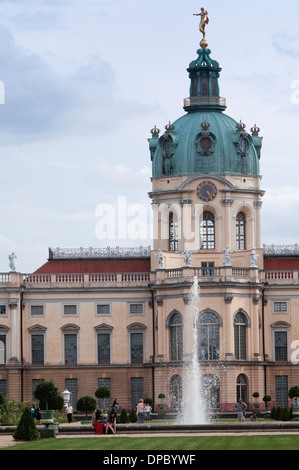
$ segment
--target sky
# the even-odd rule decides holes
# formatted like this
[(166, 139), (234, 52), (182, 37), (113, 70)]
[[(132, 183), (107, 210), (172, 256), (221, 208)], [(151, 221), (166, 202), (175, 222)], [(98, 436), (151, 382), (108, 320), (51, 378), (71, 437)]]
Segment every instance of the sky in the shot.
[[(120, 246), (147, 246), (151, 244), (150, 218), (151, 164), (147, 138), (151, 137), (150, 131), (155, 125), (160, 129), (184, 115), (183, 100), (189, 96), (188, 65), (196, 58), (201, 36), (198, 30), (199, 19), (192, 13), (199, 13), (202, 6), (208, 10), (210, 21), (206, 31), (212, 58), (218, 61), (222, 69), (220, 80), (220, 95), (228, 99), (226, 114), (245, 123), (248, 130), (256, 123), (264, 140), (261, 160), (262, 188), (265, 192), (262, 214), (262, 240), (264, 244), (291, 245), (299, 242), (299, 155), (298, 144), (299, 122), (299, 3), (294, 0), (263, 2), (253, 0), (248, 4), (234, 0), (206, 0), (201, 4), (193, 0), (0, 0), (0, 182), (2, 191), (0, 202), (0, 272), (9, 272), (8, 255), (13, 252), (17, 254), (16, 271), (30, 273), (47, 261), (49, 246), (66, 248)], [(104, 233), (102, 223), (105, 210), (116, 220), (127, 221), (127, 226)]]

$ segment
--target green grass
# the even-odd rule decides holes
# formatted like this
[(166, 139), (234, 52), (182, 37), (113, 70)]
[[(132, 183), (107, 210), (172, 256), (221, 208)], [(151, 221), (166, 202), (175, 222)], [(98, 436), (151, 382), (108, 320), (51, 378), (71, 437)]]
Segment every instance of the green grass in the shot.
[(104, 436), (85, 438), (62, 438), (42, 439), (37, 441), (19, 444), (0, 450), (103, 450), (107, 451), (120, 450), (134, 450), (159, 451), (164, 450), (171, 451), (173, 450), (178, 451), (183, 450), (187, 451), (206, 450), (299, 450), (299, 436), (295, 435), (259, 435), (257, 436), (206, 436), (176, 437), (115, 437)]

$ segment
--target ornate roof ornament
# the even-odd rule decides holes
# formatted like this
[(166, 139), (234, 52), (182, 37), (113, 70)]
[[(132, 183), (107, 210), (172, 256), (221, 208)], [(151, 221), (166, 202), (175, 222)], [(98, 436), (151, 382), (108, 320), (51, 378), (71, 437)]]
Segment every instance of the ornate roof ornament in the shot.
[(151, 128), (151, 133), (154, 137), (155, 136), (159, 135), (160, 131), (161, 130), (156, 127), (156, 126), (156, 124), (152, 130)]
[(171, 132), (174, 130), (174, 126), (169, 120), (169, 125), (168, 123), (165, 127), (166, 131)]
[(256, 125), (256, 123), (252, 129), (251, 127), (251, 130), (252, 134), (257, 135), (258, 135), (260, 131), (260, 127), (259, 129)]
[(244, 131), (246, 127), (246, 124), (242, 123), (241, 119), (240, 122), (236, 125), (238, 126), (236, 126), (239, 131)]
[(210, 127), (210, 124), (205, 120), (201, 125), (202, 128), (204, 132), (207, 132)]
[(193, 14), (193, 16), (199, 16), (201, 17), (199, 27), (199, 31), (203, 34), (203, 38), (200, 43), (200, 45), (202, 48), (206, 48), (208, 47), (208, 43), (206, 39), (205, 38), (205, 27), (209, 22), (208, 12), (202, 7), (201, 10), (201, 12), (197, 14)]

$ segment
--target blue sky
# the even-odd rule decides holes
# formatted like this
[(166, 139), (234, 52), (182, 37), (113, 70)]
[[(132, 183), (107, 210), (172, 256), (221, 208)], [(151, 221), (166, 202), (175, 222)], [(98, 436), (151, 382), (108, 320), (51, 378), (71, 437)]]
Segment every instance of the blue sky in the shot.
[(234, 0), (208, 0), (201, 5), (196, 1), (162, 0), (0, 0), (0, 79), (5, 85), (5, 105), (0, 105), (1, 217), (0, 242), (0, 272), (8, 271), (8, 253), (17, 253), (16, 268), (21, 272), (31, 272), (46, 261), (49, 247), (87, 247), (149, 245), (150, 232), (141, 240), (99, 240), (96, 231), (97, 219), (96, 210), (100, 204), (116, 205), (119, 197), (126, 197), (127, 205), (142, 204), (150, 214), (151, 167), (147, 140), (154, 124), (161, 129), (184, 114), (183, 101), (189, 94), (189, 79), (186, 70), (190, 62), (195, 59), (201, 37), (198, 30), (198, 17), (193, 16), (203, 6), (208, 10), (210, 19), (207, 29), (207, 37), (213, 58), (220, 62), (222, 69), (220, 81), (221, 95), (227, 99), (227, 114), (246, 123), (248, 129), (257, 123), (264, 138), (261, 164), (262, 186), (266, 191), (262, 213), (262, 241), (267, 244), (291, 244), (299, 242), (298, 206), (299, 202), (298, 164), (299, 94), (299, 31), (298, 27), (299, 5), (295, 0), (241, 3)]

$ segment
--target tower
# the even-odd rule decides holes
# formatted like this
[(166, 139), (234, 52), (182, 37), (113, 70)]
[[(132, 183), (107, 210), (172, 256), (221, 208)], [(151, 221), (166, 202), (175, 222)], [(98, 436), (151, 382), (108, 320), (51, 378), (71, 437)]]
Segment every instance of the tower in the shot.
[[(156, 349), (155, 358), (157, 387), (166, 386), (164, 393), (170, 395), (170, 402), (179, 404), (183, 394), (182, 369), (191, 356), (188, 329), (198, 327), (198, 357), (202, 362), (205, 387), (215, 408), (230, 409), (235, 401), (236, 383), (239, 395), (246, 399), (243, 383), (250, 375), (255, 374), (255, 383), (262, 382), (262, 366), (253, 372), (252, 365), (262, 361), (262, 336), (260, 328), (260, 295), (261, 291), (260, 272), (263, 268), (260, 215), (263, 192), (261, 188), (260, 163), (262, 139), (259, 135), (260, 129), (255, 125), (248, 131), (244, 122), (232, 118), (226, 114), (226, 99), (221, 97), (219, 82), (221, 69), (219, 63), (211, 58), (211, 51), (205, 38), (206, 13), (202, 8), (200, 28), (203, 36), (196, 58), (189, 65), (190, 90), (188, 98), (184, 100), (184, 115), (173, 122), (167, 124), (163, 133), (155, 126), (152, 130), (149, 145), (152, 168), (152, 190), (150, 194), (153, 209), (154, 247), (151, 257), (151, 266), (156, 275), (152, 287), (155, 299)], [(187, 326), (187, 315), (188, 295), (195, 276), (200, 289), (200, 305), (195, 325)], [(168, 371), (169, 375), (165, 382), (165, 372), (159, 372), (158, 363), (169, 366)]]
[(155, 125), (149, 143), (152, 166), (152, 190), (151, 194), (154, 217), (154, 250), (162, 250), (165, 254), (165, 267), (176, 267), (178, 262), (178, 253), (182, 253), (187, 247), (195, 254), (199, 254), (205, 259), (207, 252), (217, 257), (217, 262), (222, 264), (218, 255), (228, 247), (236, 267), (247, 266), (249, 261), (245, 254), (251, 255), (252, 251), (261, 248), (260, 212), (263, 193), (260, 186), (260, 162), (262, 139), (259, 135), (260, 129), (255, 125), (248, 131), (245, 124), (237, 121), (225, 114), (227, 99), (220, 97), (219, 81), (221, 69), (218, 62), (211, 58), (211, 51), (206, 40), (202, 40), (197, 59), (191, 62), (188, 69), (190, 81), (190, 96), (184, 100), (185, 115), (165, 126), (165, 130), (160, 136), (160, 131)]

